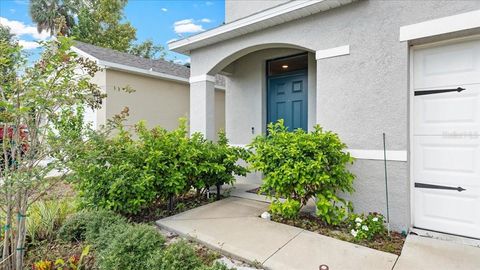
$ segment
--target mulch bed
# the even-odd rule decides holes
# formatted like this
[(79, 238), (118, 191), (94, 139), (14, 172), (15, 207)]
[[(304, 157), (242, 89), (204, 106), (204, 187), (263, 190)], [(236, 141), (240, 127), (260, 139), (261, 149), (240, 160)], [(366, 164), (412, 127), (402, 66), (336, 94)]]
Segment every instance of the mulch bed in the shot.
[(400, 255), (405, 240), (405, 236), (397, 232), (391, 232), (390, 236), (378, 237), (371, 241), (363, 240), (365, 241), (358, 241), (353, 238), (346, 225), (340, 226), (332, 226), (325, 223), (322, 220), (307, 213), (301, 213), (297, 219), (286, 219), (272, 214), (272, 221), (273, 221), (297, 227), (341, 240), (354, 243), (360, 245), (379, 250)]
[[(79, 243), (65, 243), (57, 241), (43, 241), (35, 244), (28, 247), (25, 259), (25, 269), (32, 269), (33, 264), (41, 260), (49, 260), (54, 262), (58, 259), (62, 259), (66, 262), (72, 256), (79, 258), (82, 252), (86, 245)], [(95, 261), (95, 255), (91, 249), (89, 253), (83, 260), (86, 269), (97, 269), (94, 267)]]
[[(163, 200), (158, 200), (147, 208), (142, 209), (139, 213), (126, 215), (126, 216), (130, 221), (138, 223), (152, 223), (160, 219), (178, 214), (207, 204), (216, 201), (215, 194), (211, 194), (210, 198), (207, 199), (205, 195), (201, 196), (197, 196), (196, 192), (190, 192), (183, 196), (176, 198), (173, 211), (168, 211), (168, 202)], [(220, 200), (226, 197), (225, 196), (221, 196)]]

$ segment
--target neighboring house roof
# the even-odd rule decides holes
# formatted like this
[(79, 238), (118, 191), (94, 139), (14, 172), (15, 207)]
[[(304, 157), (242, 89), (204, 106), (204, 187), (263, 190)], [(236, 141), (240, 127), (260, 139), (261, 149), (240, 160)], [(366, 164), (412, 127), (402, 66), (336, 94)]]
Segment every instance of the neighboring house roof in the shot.
[[(78, 41), (75, 41), (73, 48), (74, 51), (97, 62), (97, 64), (113, 69), (139, 74), (171, 80), (189, 84), (190, 72), (190, 68), (161, 59), (155, 60), (132, 55), (127, 53), (101, 47)], [(224, 77), (220, 75), (216, 75), (216, 88), (224, 88), (225, 82)]]
[(191, 50), (206, 46), (229, 39), (284, 23), (334, 8), (356, 1), (357, 0), (295, 0), (271, 8), (242, 18), (187, 38), (171, 42), (168, 45), (170, 50), (185, 54), (189, 54)]

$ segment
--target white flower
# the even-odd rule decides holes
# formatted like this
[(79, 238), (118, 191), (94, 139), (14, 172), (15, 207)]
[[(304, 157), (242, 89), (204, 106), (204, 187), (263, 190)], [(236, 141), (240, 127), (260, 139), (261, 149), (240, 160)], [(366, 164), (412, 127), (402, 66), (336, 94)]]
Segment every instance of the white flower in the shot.
[(368, 227), (365, 225), (363, 225), (362, 228), (364, 231), (368, 231)]
[(378, 220), (377, 216), (376, 218), (375, 216), (372, 220), (372, 221), (377, 222)]
[(361, 223), (356, 223), (356, 226), (359, 227), (361, 226)]
[(359, 231), (357, 231), (353, 229), (349, 232), (354, 236), (352, 237), (356, 237), (358, 232)]
[(361, 220), (358, 216), (355, 220), (355, 222), (360, 223), (362, 222), (362, 218)]

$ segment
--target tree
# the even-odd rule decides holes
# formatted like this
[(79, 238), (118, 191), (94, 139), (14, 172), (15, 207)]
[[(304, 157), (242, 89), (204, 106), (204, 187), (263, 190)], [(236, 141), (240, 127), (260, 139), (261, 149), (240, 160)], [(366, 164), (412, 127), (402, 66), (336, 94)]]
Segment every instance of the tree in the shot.
[[(1, 25), (0, 26), (0, 50), (4, 53), (10, 57), (1, 57), (0, 66), (0, 83), (5, 84), (14, 80), (16, 76), (16, 70), (19, 64), (22, 64), (22, 58), (20, 53), (17, 49), (18, 47), (17, 41), (13, 38), (14, 34), (11, 34), (10, 29)], [(2, 110), (0, 106), (0, 114)], [(1, 115), (0, 117), (0, 123), (1, 121)]]
[(127, 2), (124, 0), (95, 0), (92, 8), (83, 7), (78, 14), (78, 24), (75, 25), (73, 29), (73, 35), (77, 40), (95, 45), (120, 51), (127, 52), (136, 38), (136, 29), (128, 22), (121, 22), (124, 18), (123, 10)]
[[(60, 31), (64, 35), (70, 34), (72, 28), (75, 24), (75, 14), (77, 14), (79, 9), (88, 2), (85, 0), (30, 0), (29, 11), (32, 19), (37, 25), (37, 32), (46, 31), (53, 35)], [(58, 24), (55, 22), (60, 18), (64, 18), (65, 24), (60, 28), (58, 28)]]
[[(98, 70), (97, 65), (90, 60), (79, 57), (70, 50), (73, 40), (60, 35), (57, 39), (43, 43), (44, 50), (39, 60), (31, 67), (26, 67), (25, 57), (17, 43), (0, 40), (0, 65), (7, 74), (15, 79), (0, 81), (0, 105), (1, 110), (0, 127), (1, 136), (0, 145), (0, 208), (5, 218), (2, 259), (5, 260), (3, 266), (5, 270), (23, 269), (26, 230), (25, 226), (26, 212), (31, 204), (46, 193), (53, 186), (57, 184), (68, 171), (65, 165), (70, 157), (68, 148), (84, 142), (81, 135), (84, 128), (83, 119), (83, 111), (86, 106), (97, 108), (104, 97), (98, 86), (89, 81)], [(52, 179), (47, 176), (52, 171), (61, 172), (61, 177)]]
[(165, 55), (164, 47), (159, 45), (155, 45), (151, 39), (148, 39), (142, 43), (133, 45), (128, 51), (130, 54), (150, 59), (163, 59)]
[[(76, 40), (82, 41), (94, 45), (129, 53), (146, 58), (153, 59), (163, 58), (166, 55), (162, 46), (154, 44), (152, 40), (147, 40), (138, 44), (132, 44), (136, 39), (136, 29), (128, 22), (122, 22), (125, 18), (123, 12), (128, 0), (31, 0), (30, 5), (30, 15), (32, 19), (37, 25), (37, 32), (47, 31), (52, 35), (62, 34), (64, 36), (74, 36)], [(62, 25), (61, 29), (58, 25)]]

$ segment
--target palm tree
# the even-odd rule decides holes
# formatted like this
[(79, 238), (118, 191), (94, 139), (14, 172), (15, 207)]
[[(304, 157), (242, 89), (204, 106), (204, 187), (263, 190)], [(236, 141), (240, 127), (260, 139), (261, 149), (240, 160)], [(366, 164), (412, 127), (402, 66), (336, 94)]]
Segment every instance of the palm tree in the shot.
[[(52, 36), (59, 32), (64, 35), (70, 34), (70, 30), (75, 24), (75, 15), (84, 3), (86, 1), (80, 0), (31, 0), (29, 7), (30, 15), (32, 19), (37, 25), (37, 32), (48, 31)], [(65, 26), (58, 30), (59, 24), (59, 19), (64, 20)]]

